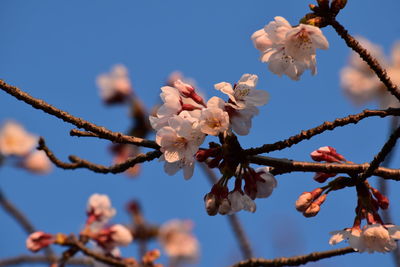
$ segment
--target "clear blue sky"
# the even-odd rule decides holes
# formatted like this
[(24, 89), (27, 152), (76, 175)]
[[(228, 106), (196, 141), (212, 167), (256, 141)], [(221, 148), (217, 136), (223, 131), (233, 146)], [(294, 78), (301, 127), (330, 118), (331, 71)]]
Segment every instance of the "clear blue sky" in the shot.
[[(346, 63), (350, 51), (330, 27), (323, 30), (330, 43), (330, 50), (318, 52), (318, 76), (312, 77), (308, 72), (297, 82), (275, 76), (258, 59), (259, 54), (250, 41), (250, 35), (279, 14), (295, 25), (308, 10), (307, 5), (314, 1), (263, 1), (259, 0), (245, 1), (232, 0), (174, 1), (153, 0), (145, 1), (114, 1), (96, 0), (80, 1), (40, 0), (36, 1), (4, 0), (0, 2), (0, 78), (66, 111), (117, 131), (126, 131), (129, 126), (128, 109), (124, 107), (106, 108), (98, 97), (95, 78), (98, 74), (109, 70), (113, 64), (122, 63), (128, 67), (135, 91), (149, 108), (159, 100), (160, 87), (171, 71), (178, 70), (195, 79), (206, 96), (220, 95), (213, 88), (214, 84), (222, 81), (235, 82), (245, 73), (259, 74), (259, 88), (267, 90), (272, 98), (255, 119), (249, 136), (239, 138), (242, 145), (247, 147), (274, 142), (326, 121), (361, 111), (362, 107), (354, 107), (342, 93), (338, 80), (340, 70)], [(56, 169), (49, 175), (43, 177), (31, 175), (12, 166), (12, 161), (1, 169), (0, 186), (6, 194), (32, 221), (37, 228), (50, 232), (77, 233), (84, 222), (86, 199), (93, 193), (109, 194), (118, 213), (113, 222), (130, 222), (123, 205), (132, 198), (138, 198), (144, 206), (146, 218), (153, 223), (160, 223), (173, 218), (189, 218), (195, 221), (195, 232), (202, 244), (202, 256), (198, 266), (226, 266), (240, 259), (240, 253), (224, 216), (208, 217), (203, 206), (203, 197), (211, 188), (199, 168), (191, 180), (184, 181), (181, 174), (171, 177), (164, 174), (161, 163), (153, 162), (143, 166), (141, 176), (134, 181), (122, 175), (109, 175), (95, 174), (86, 170), (68, 171)], [(294, 203), (299, 194), (319, 186), (312, 180), (312, 174), (294, 173), (278, 177), (278, 187), (270, 198), (257, 200), (257, 212), (253, 214), (243, 212), (239, 214), (258, 257), (288, 256), (333, 248), (328, 245), (329, 231), (351, 226), (354, 216), (355, 192), (352, 188), (330, 194), (319, 215), (311, 219), (303, 218), (294, 208)], [(69, 131), (73, 127), (32, 108), (0, 91), (0, 122), (11, 118), (23, 124), (29, 131), (45, 137), (48, 144), (60, 158), (67, 159), (67, 155), (74, 154), (98, 163), (110, 164), (107, 141), (69, 137)], [(299, 160), (309, 160), (309, 153), (320, 146), (331, 145), (352, 161), (360, 163), (370, 161), (383, 144), (387, 135), (388, 121), (371, 118), (357, 125), (329, 132), (291, 148), (271, 155)], [(400, 25), (398, 21), (399, 0), (388, 0), (381, 3), (372, 0), (350, 1), (348, 6), (338, 18), (352, 33), (362, 35), (374, 42), (381, 44), (388, 54), (393, 42), (400, 39)], [(8, 257), (27, 252), (24, 245), (26, 235), (1, 209), (0, 214), (0, 257)], [(391, 266), (391, 256), (381, 254), (355, 254), (322, 261), (309, 266)], [(400, 224), (399, 208), (400, 198), (398, 183), (390, 183), (391, 207), (395, 223)], [(134, 255), (136, 248), (124, 249), (124, 255)], [(392, 166), (399, 166), (400, 158), (396, 156)]]

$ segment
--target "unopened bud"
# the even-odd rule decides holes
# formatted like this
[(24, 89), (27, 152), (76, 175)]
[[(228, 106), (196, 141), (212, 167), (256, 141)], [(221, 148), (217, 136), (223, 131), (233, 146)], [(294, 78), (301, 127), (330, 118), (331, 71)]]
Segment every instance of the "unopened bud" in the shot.
[(314, 203), (311, 203), (311, 204), (303, 213), (304, 216), (307, 217), (312, 217), (316, 216), (319, 212), (320, 210), (320, 206)]
[(347, 0), (333, 0), (331, 4), (331, 12), (335, 14), (336, 14), (342, 9), (346, 6), (347, 2)]
[(205, 206), (206, 210), (208, 215), (213, 216), (215, 216), (218, 212), (218, 205), (216, 197), (213, 193), (207, 193), (204, 198)]
[(327, 179), (333, 177), (337, 175), (336, 173), (329, 173), (317, 172), (313, 178), (316, 181), (320, 183), (324, 183)]
[(371, 190), (374, 196), (377, 200), (380, 208), (385, 209), (387, 209), (389, 205), (389, 199), (378, 190), (374, 188), (371, 188)]
[(53, 235), (40, 231), (38, 231), (31, 234), (30, 234), (26, 240), (26, 248), (33, 252), (37, 252), (43, 248), (44, 248), (55, 242)]
[(338, 153), (337, 152), (335, 148), (328, 146), (324, 146), (326, 147), (321, 147), (309, 154), (314, 161), (325, 161), (330, 163), (334, 163), (335, 162), (340, 163), (347, 160), (340, 154)]
[(143, 263), (146, 264), (151, 264), (161, 256), (161, 254), (159, 250), (157, 249), (153, 249), (155, 250), (147, 251), (145, 254), (142, 258)]
[(298, 212), (302, 212), (304, 211), (309, 207), (312, 202), (313, 198), (311, 193), (309, 192), (303, 192), (296, 201), (295, 206), (296, 204), (296, 210), (300, 211)]

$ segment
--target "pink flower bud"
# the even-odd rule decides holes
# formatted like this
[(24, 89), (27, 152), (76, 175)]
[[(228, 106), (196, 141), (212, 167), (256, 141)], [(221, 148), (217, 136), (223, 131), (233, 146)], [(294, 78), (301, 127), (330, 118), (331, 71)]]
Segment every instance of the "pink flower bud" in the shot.
[(215, 216), (218, 212), (218, 205), (216, 197), (213, 193), (209, 193), (204, 196), (205, 207), (208, 215), (213, 216)]
[(314, 203), (311, 203), (311, 204), (303, 213), (304, 216), (307, 217), (312, 217), (316, 216), (319, 212), (320, 210), (320, 206)]
[(29, 235), (27, 239), (26, 240), (26, 246), (29, 250), (33, 252), (37, 252), (43, 248), (48, 246), (53, 243), (55, 242), (53, 235), (39, 231), (38, 231)]
[(337, 175), (336, 173), (329, 173), (317, 172), (313, 178), (316, 181), (320, 183), (324, 183), (327, 179), (333, 177)]
[(194, 88), (188, 84), (184, 83), (179, 79), (173, 83), (173, 87), (177, 88), (182, 95), (186, 97), (190, 97), (193, 92), (194, 92)]
[(310, 205), (312, 203), (313, 197), (311, 193), (309, 192), (303, 192), (296, 201), (295, 206), (296, 204), (296, 209), (300, 212), (302, 212), (306, 210)]
[(335, 162), (340, 163), (347, 160), (340, 154), (339, 153), (338, 154), (334, 148), (329, 146), (324, 146), (326, 147), (321, 147), (310, 154), (311, 158), (315, 161), (325, 161), (331, 163)]

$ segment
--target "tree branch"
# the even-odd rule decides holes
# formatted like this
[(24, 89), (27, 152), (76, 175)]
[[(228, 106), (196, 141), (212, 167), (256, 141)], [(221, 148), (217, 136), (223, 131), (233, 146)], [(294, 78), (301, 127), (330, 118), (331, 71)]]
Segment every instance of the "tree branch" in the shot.
[[(24, 214), (12, 203), (8, 200), (2, 191), (1, 189), (0, 192), (0, 204), (8, 214), (13, 217), (28, 235), (36, 231), (35, 227), (32, 224)], [(55, 254), (51, 247), (46, 247), (44, 251), (47, 259), (49, 261), (53, 261), (54, 263), (55, 258)]]
[(363, 172), (359, 177), (360, 180), (364, 180), (373, 175), (373, 173), (385, 159), (386, 157), (392, 150), (396, 144), (397, 141), (400, 136), (400, 127), (398, 127), (391, 135), (387, 141), (379, 152), (370, 163), (368, 169)]
[(336, 256), (343, 255), (356, 252), (352, 247), (348, 247), (346, 248), (332, 250), (321, 252), (315, 252), (310, 254), (286, 258), (285, 257), (273, 259), (274, 260), (260, 259), (262, 258), (256, 259), (256, 258), (243, 261), (236, 263), (230, 267), (266, 267), (291, 266), (298, 266), (304, 264), (308, 262), (314, 262), (319, 260)]
[[(367, 170), (369, 166), (369, 163), (359, 164), (343, 164), (321, 163), (295, 161), (287, 159), (282, 159), (263, 156), (249, 156), (248, 158), (249, 162), (261, 165), (270, 166), (275, 168), (270, 172), (275, 175), (293, 172), (295, 171), (302, 172), (314, 172), (335, 173), (358, 174)], [(378, 167), (373, 171), (373, 175), (380, 176), (383, 178), (393, 180), (400, 181), (400, 169), (391, 169), (382, 167)]]
[[(50, 260), (49, 261), (48, 257), (40, 255), (19, 255), (19, 256), (1, 259), (0, 260), (0, 267), (12, 266), (16, 265), (27, 264), (27, 263), (31, 265), (34, 264), (50, 264), (54, 262)], [(93, 265), (93, 261), (89, 259), (83, 258), (72, 258), (68, 263), (69, 265), (86, 266), (91, 266)]]
[(43, 138), (41, 137), (39, 140), (39, 144), (38, 149), (43, 150), (51, 161), (58, 167), (64, 169), (74, 169), (85, 168), (97, 173), (121, 173), (134, 166), (139, 163), (142, 163), (146, 161), (150, 161), (161, 156), (162, 153), (158, 150), (153, 151), (143, 154), (139, 154), (133, 158), (129, 158), (124, 162), (117, 164), (112, 165), (107, 167), (103, 165), (92, 163), (88, 161), (72, 155), (68, 157), (72, 163), (67, 163), (62, 161), (57, 158), (51, 150), (47, 147)]
[(135, 145), (140, 146), (157, 149), (160, 147), (153, 141), (131, 136), (127, 136), (117, 132), (113, 132), (105, 128), (106, 127), (99, 126), (83, 119), (74, 116), (49, 104), (43, 100), (32, 97), (32, 96), (16, 87), (8, 84), (2, 80), (0, 80), (0, 88), (4, 91), (18, 99), (28, 104), (37, 109), (39, 109), (64, 121), (72, 124), (87, 131), (92, 132), (100, 136), (101, 138), (120, 143), (130, 143)]
[(382, 118), (388, 116), (396, 116), (400, 115), (400, 108), (390, 108), (385, 110), (364, 110), (363, 112), (356, 114), (347, 116), (343, 118), (338, 118), (331, 122), (326, 122), (316, 127), (306, 130), (301, 131), (299, 134), (292, 136), (284, 140), (276, 142), (272, 144), (266, 144), (260, 147), (247, 149), (244, 151), (248, 155), (255, 155), (263, 153), (267, 153), (272, 151), (281, 150), (290, 147), (307, 139), (307, 140), (328, 130), (332, 130), (338, 127), (341, 127), (350, 124), (356, 124), (363, 119), (369, 117), (378, 116)]

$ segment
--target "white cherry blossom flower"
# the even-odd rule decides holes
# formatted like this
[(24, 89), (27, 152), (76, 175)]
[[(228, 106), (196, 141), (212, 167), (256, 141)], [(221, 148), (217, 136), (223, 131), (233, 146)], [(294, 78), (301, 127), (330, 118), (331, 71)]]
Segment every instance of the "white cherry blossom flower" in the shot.
[(24, 158), (22, 165), (24, 168), (34, 173), (41, 174), (46, 174), (50, 172), (52, 167), (51, 163), (44, 151), (34, 151)]
[(238, 134), (243, 136), (248, 134), (252, 126), (252, 118), (260, 113), (257, 107), (253, 106), (249, 106), (243, 109), (232, 109), (234, 108), (229, 109), (230, 106), (228, 106), (228, 112), (230, 120), (230, 122), (232, 130)]
[(224, 110), (225, 102), (221, 99), (217, 97), (212, 97), (207, 103), (207, 108), (202, 110), (201, 115), (199, 119), (200, 123), (199, 127), (203, 133), (216, 136), (221, 133), (225, 132), (229, 127), (229, 117), (228, 113)]
[(234, 88), (230, 83), (222, 82), (214, 85), (215, 89), (227, 94), (234, 105), (231, 106), (236, 109), (243, 109), (249, 106), (261, 106), (266, 104), (268, 99), (268, 93), (262, 90), (257, 90), (255, 89), (258, 79), (257, 75), (251, 74), (244, 74), (238, 82)]
[(277, 181), (273, 175), (269, 172), (269, 168), (267, 167), (261, 167), (255, 170), (256, 172), (263, 181), (259, 181), (259, 180), (256, 181), (257, 189), (257, 193), (256, 197), (259, 198), (266, 198), (270, 196), (277, 185)]
[(12, 121), (7, 121), (3, 126), (0, 131), (0, 154), (7, 156), (25, 156), (34, 148), (38, 141), (37, 137), (25, 131), (25, 130), (21, 125), (17, 123)]
[(107, 253), (112, 252), (116, 248), (122, 246), (128, 246), (133, 240), (132, 232), (124, 226), (119, 224), (116, 224), (111, 226), (104, 228), (97, 232), (93, 237), (99, 247), (100, 247)]
[(282, 17), (278, 16), (271, 22), (262, 29), (255, 32), (251, 38), (255, 46), (262, 53), (260, 61), (269, 63), (269, 69), (274, 73), (280, 76), (285, 74), (294, 80), (298, 80), (299, 78), (306, 69), (311, 69), (312, 75), (316, 74), (316, 61), (315, 57), (317, 48), (322, 49), (327, 49), (329, 45), (327, 40), (319, 28), (309, 25), (301, 24), (294, 28)]
[[(191, 158), (187, 158), (179, 160), (175, 162), (167, 162), (167, 160), (164, 164), (164, 170), (168, 175), (172, 175), (176, 174), (179, 170), (183, 170), (183, 175), (185, 180), (189, 179), (193, 176), (195, 163), (193, 157)], [(165, 159), (163, 155), (160, 159), (160, 161), (166, 160)]]
[(166, 126), (162, 128), (157, 132), (156, 139), (157, 144), (161, 146), (160, 150), (163, 152), (165, 160), (170, 163), (178, 161), (184, 159), (188, 159), (193, 158), (199, 147), (202, 142), (203, 142), (205, 135), (195, 128), (193, 128), (195, 122), (192, 122), (188, 119), (181, 116), (173, 116), (169, 121), (170, 126)]
[(242, 210), (245, 210), (254, 213), (256, 210), (256, 205), (255, 203), (248, 195), (241, 192), (235, 190), (235, 191), (229, 193), (228, 196), (231, 206), (231, 211), (227, 214), (232, 214)]
[(197, 259), (199, 255), (199, 243), (195, 236), (192, 233), (193, 223), (190, 221), (172, 220), (167, 222), (160, 227), (158, 238), (166, 253), (173, 261), (193, 261)]
[[(383, 84), (376, 75), (364, 61), (354, 51), (349, 58), (349, 65), (342, 69), (341, 74), (341, 86), (343, 87), (344, 91), (355, 104), (362, 105), (375, 99), (383, 110), (389, 107), (398, 108), (400, 107), (400, 102), (390, 93), (387, 90)], [(360, 43), (387, 71), (388, 75), (394, 84), (400, 85), (400, 66), (399, 62), (400, 48), (400, 44), (395, 44), (393, 48), (391, 62), (386, 59), (381, 47), (373, 43), (362, 37), (356, 37)]]
[(125, 66), (120, 64), (113, 66), (111, 72), (106, 74), (102, 74), (97, 77), (97, 84), (100, 89), (100, 94), (102, 98), (106, 103), (110, 104), (123, 102), (128, 99), (132, 92), (131, 83), (128, 76), (128, 71)]
[(111, 202), (108, 196), (107, 195), (97, 194), (93, 194), (89, 199), (87, 205), (87, 213), (88, 215), (87, 224), (92, 224), (90, 223), (96, 222), (100, 224), (104, 224), (108, 222), (109, 219), (113, 217), (116, 213), (115, 209), (112, 207)]
[(373, 224), (364, 226), (362, 230), (358, 228), (348, 228), (341, 231), (337, 231), (331, 232), (332, 237), (329, 241), (329, 244), (334, 245), (344, 240), (347, 240), (352, 248), (360, 252), (369, 252), (367, 253), (380, 252), (384, 253), (396, 249), (397, 245), (395, 241), (400, 239), (400, 227), (395, 225), (389, 225)]

